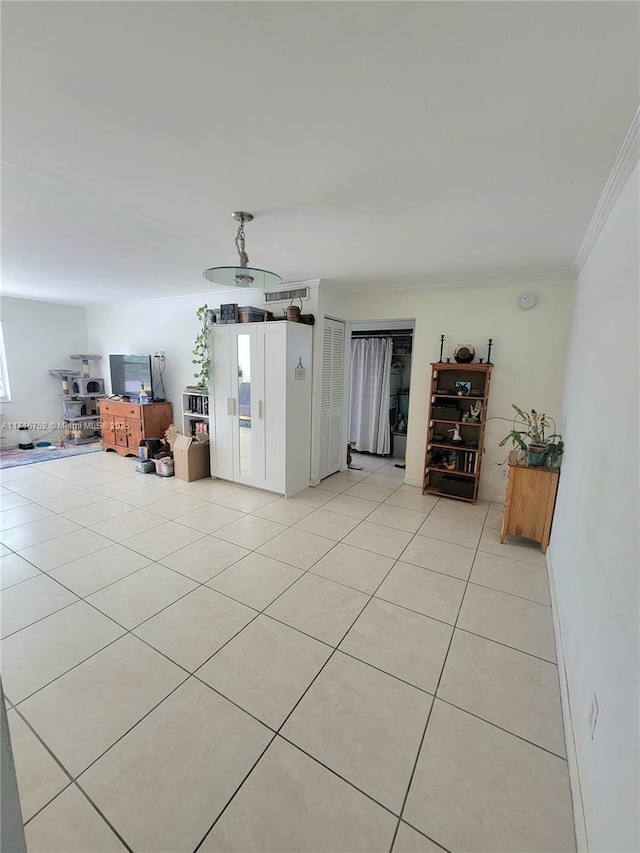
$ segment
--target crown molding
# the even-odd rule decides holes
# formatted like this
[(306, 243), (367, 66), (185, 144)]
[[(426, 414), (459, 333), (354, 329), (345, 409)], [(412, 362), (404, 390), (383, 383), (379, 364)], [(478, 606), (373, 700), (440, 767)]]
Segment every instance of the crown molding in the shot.
[(578, 251), (572, 270), (572, 276), (577, 276), (580, 272), (637, 162), (640, 156), (640, 107), (635, 115), (621, 147), (602, 194), (597, 204)]
[(548, 282), (572, 282), (574, 277), (566, 270), (552, 270), (535, 274), (516, 274), (503, 277), (468, 280), (453, 280), (421, 285), (381, 288), (369, 290), (352, 290), (343, 298), (352, 299), (370, 295), (410, 293), (417, 294), (443, 291), (505, 288), (516, 285), (523, 287), (529, 287)]

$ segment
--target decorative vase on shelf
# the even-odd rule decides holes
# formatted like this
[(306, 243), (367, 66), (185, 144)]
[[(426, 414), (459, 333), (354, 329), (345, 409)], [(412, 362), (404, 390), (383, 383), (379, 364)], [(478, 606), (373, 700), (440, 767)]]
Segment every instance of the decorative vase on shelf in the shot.
[(473, 362), (475, 355), (475, 350), (472, 345), (466, 344), (468, 345), (460, 345), (455, 349), (454, 356), (456, 363), (467, 364)]

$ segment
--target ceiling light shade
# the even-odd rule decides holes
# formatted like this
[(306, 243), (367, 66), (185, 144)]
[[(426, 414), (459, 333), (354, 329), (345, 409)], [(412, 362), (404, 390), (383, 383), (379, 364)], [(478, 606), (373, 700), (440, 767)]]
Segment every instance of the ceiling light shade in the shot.
[(249, 259), (245, 249), (244, 223), (252, 220), (254, 215), (241, 211), (237, 211), (231, 214), (239, 224), (235, 240), (235, 244), (239, 255), (240, 262), (238, 266), (223, 266), (206, 269), (203, 273), (204, 277), (211, 282), (226, 286), (251, 287), (265, 289), (282, 283), (282, 277), (275, 273), (257, 268), (249, 267)]

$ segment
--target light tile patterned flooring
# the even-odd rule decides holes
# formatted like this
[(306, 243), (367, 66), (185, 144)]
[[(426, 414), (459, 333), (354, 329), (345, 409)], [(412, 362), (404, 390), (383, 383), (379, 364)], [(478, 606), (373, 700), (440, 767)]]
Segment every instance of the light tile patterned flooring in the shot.
[(538, 547), (516, 540), (499, 545), (500, 506), (436, 499), (402, 483), (404, 472), (383, 459), (355, 457), (365, 470), (341, 472), (290, 500), (221, 481), (184, 482), (135, 473), (133, 460), (102, 453), (3, 471), (2, 496), (2, 668), (29, 851), (274, 851), (514, 852), (575, 850), (546, 565)]

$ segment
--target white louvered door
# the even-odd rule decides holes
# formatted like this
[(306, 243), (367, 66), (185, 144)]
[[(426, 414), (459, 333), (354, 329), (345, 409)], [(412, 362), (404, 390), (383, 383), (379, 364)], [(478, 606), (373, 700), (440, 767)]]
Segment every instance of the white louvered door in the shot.
[(339, 470), (342, 462), (346, 457), (346, 448), (342, 447), (342, 423), (345, 328), (344, 322), (334, 320), (325, 317), (323, 339), (321, 397), (320, 416), (320, 448), (319, 475), (322, 479)]

